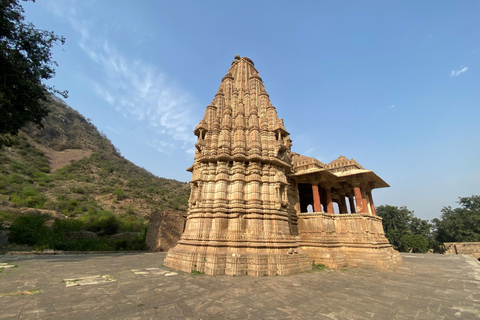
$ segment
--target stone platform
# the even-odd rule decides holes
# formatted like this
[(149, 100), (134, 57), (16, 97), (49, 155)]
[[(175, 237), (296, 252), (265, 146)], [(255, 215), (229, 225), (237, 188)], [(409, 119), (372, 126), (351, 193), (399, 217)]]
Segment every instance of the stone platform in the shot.
[(395, 271), (349, 269), (314, 271), (288, 276), (253, 277), (209, 276), (202, 274), (189, 274), (162, 267), (166, 253), (136, 253), (128, 254), (42, 256), (0, 256), (0, 319), (272, 319), (470, 319), (480, 319), (480, 264), (472, 256), (402, 254), (405, 263)]

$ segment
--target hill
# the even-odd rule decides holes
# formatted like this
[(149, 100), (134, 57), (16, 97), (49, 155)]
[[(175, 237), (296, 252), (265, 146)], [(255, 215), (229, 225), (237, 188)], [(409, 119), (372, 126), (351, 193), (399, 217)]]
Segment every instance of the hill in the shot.
[(23, 128), (18, 136), (12, 137), (12, 146), (5, 146), (0, 149), (0, 225), (8, 226), (18, 214), (36, 210), (53, 216), (89, 220), (93, 220), (102, 215), (113, 215), (120, 220), (124, 231), (138, 231), (153, 211), (169, 209), (176, 210), (186, 210), (190, 190), (187, 183), (157, 177), (122, 157), (119, 152), (105, 135), (99, 132), (93, 124), (58, 98), (52, 97), (47, 103), (50, 113), (43, 121), (44, 127), (40, 129), (30, 125)]

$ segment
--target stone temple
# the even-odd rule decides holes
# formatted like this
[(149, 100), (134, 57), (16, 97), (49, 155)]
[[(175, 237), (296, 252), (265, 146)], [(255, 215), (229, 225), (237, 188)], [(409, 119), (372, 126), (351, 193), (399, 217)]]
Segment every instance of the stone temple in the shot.
[(193, 165), (188, 169), (192, 174), (190, 199), (185, 229), (177, 245), (168, 251), (164, 266), (188, 272), (197, 271), (212, 275), (248, 275), (252, 276), (285, 275), (311, 270), (312, 263), (325, 265), (332, 268), (355, 267), (393, 269), (404, 262), (398, 252), (394, 250), (385, 237), (380, 217), (376, 216), (371, 190), (390, 186), (372, 171), (364, 169), (359, 163), (341, 156), (327, 165), (316, 159), (291, 152), (292, 141), (282, 119), (278, 118), (277, 111), (271, 103), (260, 76), (250, 58), (236, 56), (230, 68), (224, 77), (211, 104), (207, 106), (204, 116), (193, 132), (198, 137)]

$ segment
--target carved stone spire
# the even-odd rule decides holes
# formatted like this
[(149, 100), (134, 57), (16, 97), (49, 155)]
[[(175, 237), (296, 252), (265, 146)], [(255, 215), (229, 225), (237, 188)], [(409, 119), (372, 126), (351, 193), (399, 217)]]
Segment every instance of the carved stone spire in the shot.
[(214, 98), (194, 132), (198, 138), (192, 173), (190, 206), (185, 230), (178, 245), (170, 250), (165, 260), (165, 265), (188, 272), (196, 270), (213, 275), (222, 274), (239, 275), (246, 274), (255, 276), (280, 274), (285, 275), (310, 269), (309, 257), (302, 251), (291, 232), (287, 199), (288, 183), (286, 174), (294, 172), (289, 155), (291, 141), (283, 123), (271, 102), (253, 62), (249, 58), (236, 56), (230, 68), (224, 77)]

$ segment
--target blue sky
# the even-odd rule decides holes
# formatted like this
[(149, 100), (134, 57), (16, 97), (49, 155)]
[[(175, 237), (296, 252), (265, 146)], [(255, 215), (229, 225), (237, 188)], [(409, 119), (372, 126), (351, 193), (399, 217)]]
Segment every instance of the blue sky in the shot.
[(328, 163), (341, 155), (354, 159), (383, 178), (392, 187), (373, 191), (375, 204), (405, 205), (423, 220), (439, 217), (442, 206), (457, 206), (458, 197), (480, 194), (480, 1), (141, 1), (37, 0), (37, 3), (23, 3), (27, 19), (41, 29), (52, 30), (66, 38), (66, 45), (54, 48), (54, 58), (59, 64), (56, 76), (49, 84), (69, 91), (68, 104), (93, 122), (108, 137), (127, 159), (161, 177), (188, 181), (192, 175), (184, 170), (193, 163), (194, 128), (214, 96), (235, 55), (247, 56), (254, 61), (273, 103), (291, 135), (294, 151)]

